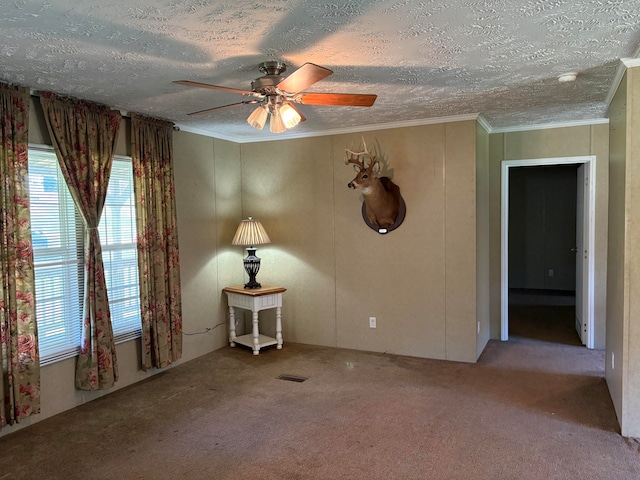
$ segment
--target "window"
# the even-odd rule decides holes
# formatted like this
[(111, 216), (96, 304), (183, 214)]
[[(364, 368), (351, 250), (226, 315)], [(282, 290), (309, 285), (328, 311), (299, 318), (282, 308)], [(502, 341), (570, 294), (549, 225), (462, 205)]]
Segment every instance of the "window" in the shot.
[[(70, 195), (53, 151), (29, 148), (29, 180), (32, 236), (34, 253), (36, 292), (36, 311), (42, 365), (77, 355), (80, 344), (84, 290), (84, 226)], [(132, 166), (130, 158), (116, 157), (113, 162), (106, 200), (99, 226), (106, 280), (115, 339), (119, 343), (140, 336), (141, 329), (138, 282), (135, 213)]]

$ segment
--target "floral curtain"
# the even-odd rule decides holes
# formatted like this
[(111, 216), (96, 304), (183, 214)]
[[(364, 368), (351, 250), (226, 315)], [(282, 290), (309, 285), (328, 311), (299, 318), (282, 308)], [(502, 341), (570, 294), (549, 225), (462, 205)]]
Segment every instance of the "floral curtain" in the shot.
[(29, 89), (0, 83), (0, 268), (1, 272), (0, 293), (0, 362), (2, 369), (2, 381), (0, 385), (0, 397), (3, 403), (0, 413), (0, 428), (19, 422), (24, 418), (40, 412), (40, 373), (35, 304), (35, 286), (33, 256), (30, 228), (28, 181), (28, 131), (30, 96)]
[(64, 177), (72, 197), (83, 219), (85, 227), (84, 247), (85, 263), (85, 279), (81, 349), (76, 368), (76, 388), (84, 390), (110, 389), (118, 378), (118, 373), (114, 340), (98, 230), (98, 226), (105, 200), (121, 117), (120, 113), (103, 106), (74, 99), (62, 98), (46, 91), (40, 96), (49, 133)]
[(182, 356), (182, 318), (178, 239), (172, 157), (172, 133), (173, 127), (172, 123), (132, 114), (132, 157), (134, 172), (134, 186), (136, 202), (138, 256), (143, 339), (142, 364), (143, 369), (165, 367)]

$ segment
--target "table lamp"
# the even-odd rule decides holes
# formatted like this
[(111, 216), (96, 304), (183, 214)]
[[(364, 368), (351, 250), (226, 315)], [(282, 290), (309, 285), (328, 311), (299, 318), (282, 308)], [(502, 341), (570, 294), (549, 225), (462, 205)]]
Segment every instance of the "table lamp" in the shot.
[(238, 245), (247, 246), (247, 255), (244, 259), (244, 267), (249, 277), (249, 282), (244, 285), (244, 288), (251, 289), (260, 288), (261, 284), (256, 281), (256, 276), (260, 267), (260, 258), (255, 255), (256, 250), (255, 245), (269, 244), (270, 240), (265, 230), (260, 221), (248, 217), (248, 219), (242, 220), (238, 228), (232, 241), (232, 245)]

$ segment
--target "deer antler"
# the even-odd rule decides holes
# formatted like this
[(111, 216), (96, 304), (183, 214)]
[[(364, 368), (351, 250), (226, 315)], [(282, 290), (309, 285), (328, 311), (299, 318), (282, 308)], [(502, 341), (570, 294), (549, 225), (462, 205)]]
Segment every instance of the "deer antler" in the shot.
[(363, 170), (365, 169), (364, 160), (357, 154), (347, 149), (346, 148), (346, 152), (348, 153), (345, 158), (345, 164), (352, 164), (357, 165)]
[(354, 151), (349, 149), (345, 149), (346, 155), (345, 164), (357, 164), (363, 169), (365, 168), (364, 161), (365, 156), (369, 157), (371, 166), (375, 162), (377, 154), (375, 152), (371, 153), (369, 152), (365, 142), (364, 137), (361, 137), (363, 142), (364, 150), (360, 151)]

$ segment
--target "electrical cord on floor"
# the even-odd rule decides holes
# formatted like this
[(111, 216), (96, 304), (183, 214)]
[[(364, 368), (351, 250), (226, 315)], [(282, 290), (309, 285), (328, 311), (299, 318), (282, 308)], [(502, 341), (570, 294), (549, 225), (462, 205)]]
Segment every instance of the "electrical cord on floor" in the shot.
[[(228, 323), (227, 321), (216, 324), (212, 327), (207, 327), (204, 331), (188, 333), (189, 332), (183, 332), (184, 335), (198, 335), (205, 334), (215, 329), (220, 326), (225, 325), (229, 324)], [(239, 324), (240, 320), (238, 318), (235, 323), (236, 327)]]

